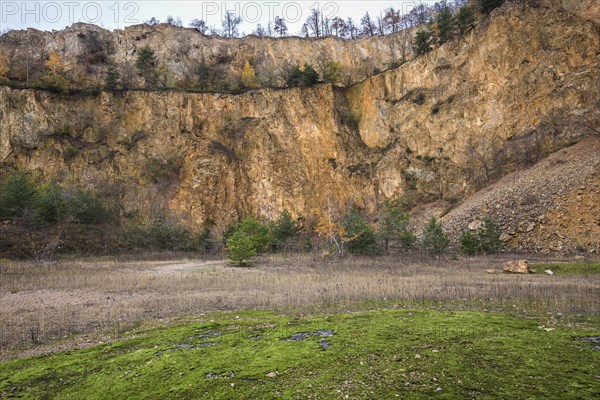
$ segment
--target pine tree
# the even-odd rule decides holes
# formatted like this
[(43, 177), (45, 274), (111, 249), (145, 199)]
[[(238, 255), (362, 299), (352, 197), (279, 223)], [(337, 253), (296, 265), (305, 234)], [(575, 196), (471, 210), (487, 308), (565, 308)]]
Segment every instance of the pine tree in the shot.
[(275, 246), (279, 248), (283, 247), (286, 241), (298, 232), (298, 228), (296, 224), (293, 220), (290, 213), (285, 209), (280, 215), (278, 219), (274, 222), (272, 230), (272, 235)]
[(475, 20), (472, 8), (468, 6), (462, 6), (456, 16), (456, 25), (462, 35), (474, 24)]
[(453, 29), (454, 27), (452, 15), (450, 8), (446, 6), (440, 10), (437, 16), (435, 25), (436, 25), (437, 40), (439, 44), (445, 43), (452, 38)]
[(254, 245), (255, 251), (259, 253), (265, 251), (270, 247), (272, 240), (270, 229), (267, 225), (263, 224), (254, 216), (251, 215), (244, 218), (240, 223), (238, 230), (242, 232), (248, 236)]
[(426, 53), (432, 50), (431, 43), (432, 32), (424, 30), (419, 30), (416, 34), (414, 41), (413, 48), (416, 55), (421, 55)]
[(484, 221), (483, 226), (480, 227), (478, 231), (478, 238), (480, 243), (480, 247), (481, 251), (487, 254), (492, 254), (497, 252), (502, 246), (502, 242), (500, 239), (502, 233), (498, 225), (493, 222), (490, 218), (485, 218)]
[(319, 75), (314, 68), (310, 64), (306, 63), (305, 63), (303, 68), (301, 81), (303, 86), (313, 86), (319, 82)]
[(348, 237), (353, 238), (347, 242), (347, 248), (350, 254), (373, 255), (379, 252), (377, 245), (376, 236), (374, 230), (356, 210), (352, 209), (348, 215), (343, 219), (342, 224)]
[(423, 235), (421, 240), (424, 251), (434, 254), (441, 254), (445, 252), (449, 244), (449, 240), (441, 225), (437, 221), (433, 216), (425, 226), (423, 231)]
[(30, 175), (23, 171), (18, 171), (10, 174), (0, 187), (0, 219), (7, 219), (15, 217), (20, 217), (31, 205), (36, 191), (36, 187)]
[(478, 236), (474, 234), (469, 230), (466, 230), (461, 236), (459, 240), (460, 244), (460, 250), (463, 254), (470, 255), (474, 255), (480, 253), (480, 244)]
[(383, 243), (384, 251), (388, 254), (389, 242), (392, 241), (400, 241), (403, 248), (408, 249), (414, 244), (414, 240), (416, 239), (412, 233), (408, 231), (408, 224), (410, 219), (410, 215), (402, 212), (391, 204), (390, 203), (386, 203), (382, 212), (378, 232), (378, 236)]
[(149, 46), (145, 46), (139, 50), (137, 59), (135, 65), (139, 72), (144, 78), (146, 82), (146, 86), (152, 87), (155, 86), (158, 78), (156, 71), (157, 64), (157, 60), (154, 52)]
[(226, 245), (229, 252), (228, 257), (232, 263), (243, 266), (250, 265), (252, 258), (256, 256), (257, 252), (256, 246), (251, 237), (239, 228), (227, 241)]
[(287, 33), (288, 29), (287, 27), (284, 19), (278, 16), (275, 19), (275, 24), (274, 29), (277, 34), (281, 37), (285, 36)]

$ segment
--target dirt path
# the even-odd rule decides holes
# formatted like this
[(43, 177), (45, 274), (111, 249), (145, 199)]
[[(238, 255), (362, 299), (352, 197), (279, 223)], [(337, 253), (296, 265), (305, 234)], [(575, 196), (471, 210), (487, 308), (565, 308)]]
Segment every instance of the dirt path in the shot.
[(227, 261), (221, 260), (217, 260), (215, 261), (190, 261), (156, 265), (151, 266), (151, 268), (145, 271), (146, 273), (161, 274), (171, 274), (190, 273), (208, 269), (223, 268), (229, 268)]

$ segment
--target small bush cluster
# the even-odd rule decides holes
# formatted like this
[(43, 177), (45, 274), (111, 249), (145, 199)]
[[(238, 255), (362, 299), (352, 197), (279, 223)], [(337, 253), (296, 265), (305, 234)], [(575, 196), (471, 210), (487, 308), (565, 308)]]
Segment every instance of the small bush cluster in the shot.
[(123, 251), (189, 251), (210, 252), (216, 247), (208, 227), (197, 232), (182, 225), (173, 218), (149, 220), (127, 219), (120, 221), (118, 207), (108, 193), (102, 194), (56, 181), (38, 182), (29, 174), (23, 171), (17, 171), (7, 175), (6, 179), (0, 184), (0, 220), (6, 222), (0, 226), (3, 230), (0, 235), (4, 236), (2, 251), (7, 255), (28, 257), (45, 262), (53, 258), (57, 252), (87, 252), (94, 254), (105, 252), (112, 253)]
[[(18, 226), (30, 232), (31, 243), (22, 243), (22, 248), (29, 248), (32, 254), (45, 239), (53, 240), (52, 248), (62, 247), (71, 251), (97, 251), (102, 247), (91, 242), (104, 243), (104, 252), (134, 251), (187, 251), (210, 252), (224, 244), (233, 263), (239, 265), (250, 265), (255, 256), (267, 252), (309, 249), (315, 245), (326, 254), (377, 255), (390, 254), (390, 247), (404, 252), (418, 249), (424, 253), (439, 256), (447, 252), (450, 241), (441, 224), (434, 217), (424, 226), (422, 236), (418, 239), (409, 226), (410, 216), (401, 204), (385, 203), (378, 215), (366, 217), (353, 207), (344, 215), (335, 217), (329, 213), (321, 214), (312, 229), (307, 229), (300, 235), (300, 227), (288, 211), (283, 211), (276, 220), (263, 221), (251, 215), (227, 226), (223, 234), (222, 245), (215, 242), (208, 227), (198, 231), (180, 223), (177, 217), (166, 212), (149, 219), (134, 215), (122, 215), (122, 210), (108, 188), (102, 194), (56, 181), (38, 182), (28, 173), (18, 171), (8, 175), (0, 185), (0, 220), (11, 221), (7, 226)], [(466, 231), (459, 239), (461, 252), (468, 255), (483, 253), (490, 254), (498, 251), (502, 246), (500, 229), (492, 220), (486, 219), (477, 231)], [(80, 240), (71, 239), (67, 233), (88, 225), (90, 234), (83, 235)], [(34, 232), (48, 231), (47, 238)], [(376, 218), (377, 224), (369, 222), (370, 217)], [(11, 240), (2, 243), (15, 247)]]
[(143, 167), (143, 173), (146, 178), (157, 184), (166, 184), (176, 180), (179, 176), (181, 170), (183, 166), (181, 156), (178, 149), (170, 149), (162, 155), (149, 157), (146, 161)]
[(99, 224), (108, 220), (108, 212), (101, 199), (93, 191), (67, 187), (56, 182), (51, 182), (40, 184), (36, 183), (30, 175), (22, 171), (18, 171), (9, 175), (3, 184), (0, 193), (0, 218), (7, 220), (20, 220), (35, 225), (68, 222), (75, 222), (85, 224)]
[(229, 258), (234, 264), (241, 265), (249, 265), (254, 257), (258, 254), (271, 250), (282, 250), (285, 246), (286, 242), (296, 234), (299, 230), (298, 226), (293, 220), (290, 213), (285, 209), (278, 218), (271, 223), (263, 223), (254, 216), (251, 215), (246, 217), (238, 224), (230, 224), (226, 229), (224, 234)]
[(426, 29), (422, 29), (417, 32), (413, 44), (413, 50), (417, 56), (424, 54), (432, 50), (434, 45), (441, 45), (458, 36), (465, 34), (475, 24), (475, 12), (478, 11), (483, 15), (487, 15), (494, 9), (503, 4), (504, 0), (478, 0), (472, 5), (465, 5), (460, 8), (454, 13), (448, 4), (442, 3), (435, 14), (435, 17), (430, 19)]
[(288, 87), (309, 86), (313, 86), (320, 82), (320, 78), (319, 75), (313, 67), (310, 64), (306, 63), (302, 67), (298, 65), (288, 68), (285, 72), (284, 78)]
[(349, 127), (353, 129), (358, 129), (360, 120), (360, 114), (347, 108), (339, 110), (339, 121), (340, 123)]
[(142, 223), (128, 222), (119, 229), (113, 246), (121, 250), (138, 251), (159, 251), (163, 250), (172, 251), (196, 251), (205, 252), (210, 251), (213, 245), (210, 233), (204, 230), (196, 234), (175, 221), (157, 221), (150, 223)]
[(421, 239), (421, 244), (424, 251), (436, 255), (444, 254), (448, 248), (450, 242), (441, 224), (437, 222), (436, 218), (432, 217), (425, 226), (423, 231), (423, 235)]

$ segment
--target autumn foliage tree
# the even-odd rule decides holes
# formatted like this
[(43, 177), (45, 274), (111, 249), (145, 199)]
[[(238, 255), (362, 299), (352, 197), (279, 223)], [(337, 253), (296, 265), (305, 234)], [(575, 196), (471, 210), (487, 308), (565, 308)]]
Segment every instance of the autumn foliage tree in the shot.
[(7, 75), (10, 70), (8, 59), (7, 55), (5, 53), (1, 52), (0, 53), (0, 80), (5, 80), (7, 79)]
[(51, 52), (48, 54), (48, 58), (45, 64), (50, 70), (52, 74), (58, 74), (58, 73), (63, 71), (65, 66), (65, 65), (61, 58), (59, 54), (55, 52)]
[(68, 81), (66, 79), (64, 75), (66, 66), (66, 64), (58, 53), (54, 52), (50, 52), (45, 63), (45, 66), (47, 70), (45, 74), (42, 78), (42, 82), (47, 86), (52, 87), (61, 91), (67, 91), (69, 87)]
[(246, 61), (241, 77), (243, 85), (248, 88), (254, 88), (258, 86), (258, 81), (253, 67), (250, 63), (249, 61)]
[(337, 253), (341, 255), (345, 253), (345, 244), (355, 239), (355, 237), (350, 236), (342, 222), (335, 220), (329, 213), (325, 215), (321, 215), (315, 228), (315, 231), (319, 237), (325, 240), (327, 244), (333, 248)]

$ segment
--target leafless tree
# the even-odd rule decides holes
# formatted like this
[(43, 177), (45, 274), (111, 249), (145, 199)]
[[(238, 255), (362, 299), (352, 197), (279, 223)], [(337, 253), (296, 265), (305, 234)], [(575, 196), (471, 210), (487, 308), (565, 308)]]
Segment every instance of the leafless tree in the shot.
[(429, 15), (429, 10), (426, 5), (421, 3), (415, 6), (408, 14), (410, 20), (411, 26), (416, 26), (421, 25), (427, 23)]
[(278, 16), (276, 16), (274, 29), (276, 34), (281, 37), (286, 36), (288, 29), (287, 27), (284, 19)]
[(268, 22), (266, 27), (265, 30), (265, 35), (271, 37), (275, 36), (274, 35), (273, 24), (270, 22)]
[(193, 19), (190, 24), (189, 26), (197, 30), (201, 33), (205, 35), (209, 28), (204, 20), (194, 19)]
[(338, 17), (334, 17), (332, 20), (331, 27), (333, 34), (338, 37), (345, 37), (346, 32), (347, 30), (346, 23), (342, 18)]
[(399, 47), (401, 61), (404, 62), (407, 60), (413, 42), (413, 38), (411, 33), (409, 29), (410, 25), (410, 17), (407, 15), (403, 15), (400, 20), (400, 25), (401, 29), (398, 35), (398, 49)]
[(259, 37), (263, 37), (266, 35), (266, 31), (265, 30), (260, 23), (258, 23), (255, 30), (254, 29), (253, 34)]
[(367, 11), (364, 16), (361, 19), (361, 34), (367, 36), (376, 36), (378, 33), (378, 29), (376, 23), (371, 17)]
[(311, 36), (318, 37), (322, 36), (322, 24), (321, 26), (322, 13), (318, 7), (313, 7), (303, 27), (303, 31), (307, 36)]
[(349, 17), (346, 21), (346, 30), (347, 34), (344, 36), (351, 39), (355, 39), (358, 38), (359, 34), (359, 30), (358, 28), (353, 21), (351, 17)]
[(376, 24), (379, 36), (380, 35), (385, 35), (386, 31), (385, 23), (383, 17), (380, 12), (380, 14), (376, 20)]
[(225, 18), (222, 22), (223, 34), (225, 37), (236, 37), (240, 34), (238, 28), (242, 21), (242, 17), (236, 17), (234, 13), (230, 12), (226, 12)]
[(322, 36), (330, 36), (332, 33), (331, 25), (331, 21), (329, 18), (323, 17), (321, 20), (321, 28)]
[(385, 12), (383, 19), (387, 32), (395, 33), (402, 29), (402, 17), (400, 13), (400, 10), (396, 10), (392, 7), (388, 8)]
[(173, 26), (182, 27), (183, 25), (182, 21), (180, 17), (174, 17), (170, 15), (168, 17), (167, 15), (166, 23)]

